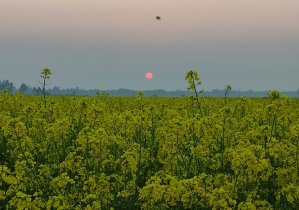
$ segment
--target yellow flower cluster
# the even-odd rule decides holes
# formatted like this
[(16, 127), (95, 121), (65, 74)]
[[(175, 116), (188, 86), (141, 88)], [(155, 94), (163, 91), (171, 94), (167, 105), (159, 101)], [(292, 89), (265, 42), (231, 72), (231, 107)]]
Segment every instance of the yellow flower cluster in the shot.
[(254, 209), (258, 210), (275, 209), (299, 209), (299, 101), (285, 96), (281, 98), (279, 92), (272, 92), (267, 99), (233, 98), (203, 98), (198, 101), (196, 97), (170, 98), (144, 97), (142, 93), (135, 97), (112, 97), (97, 95), (97, 97), (73, 97), (69, 96), (47, 97), (46, 107), (42, 97), (17, 95), (9, 95), (4, 91), (0, 97), (0, 209), (26, 209), (30, 210), (49, 209), (102, 209), (106, 210), (139, 209), (153, 210), (166, 209), (220, 209), (233, 210)]

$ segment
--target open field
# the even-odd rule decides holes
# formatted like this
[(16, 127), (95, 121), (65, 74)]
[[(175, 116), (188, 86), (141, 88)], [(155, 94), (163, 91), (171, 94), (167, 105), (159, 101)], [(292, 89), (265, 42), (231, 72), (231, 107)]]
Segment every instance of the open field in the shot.
[(184, 97), (179, 98), (137, 97), (76, 97), (66, 96), (46, 98), (46, 106), (42, 97), (17, 95), (8, 95), (4, 93), (0, 96), (0, 209), (103, 209), (107, 210), (136, 209), (158, 210), (163, 209), (261, 209), (299, 209), (299, 100), (284, 96), (280, 98), (274, 97), (265, 99), (235, 98), (208, 98)]

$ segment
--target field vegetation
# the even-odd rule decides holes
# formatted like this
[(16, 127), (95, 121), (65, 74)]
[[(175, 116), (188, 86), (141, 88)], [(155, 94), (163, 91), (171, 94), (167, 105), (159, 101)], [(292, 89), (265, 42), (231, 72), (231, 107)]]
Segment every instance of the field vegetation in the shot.
[[(139, 209), (155, 210), (170, 209), (176, 210), (187, 209), (208, 210), (225, 209), (256, 209), (260, 210), (273, 209), (299, 209), (299, 101), (283, 95), (282, 98), (277, 90), (272, 91), (266, 99), (253, 99), (244, 97), (234, 98), (227, 97), (231, 88), (227, 85), (222, 98), (199, 97), (200, 90), (194, 96), (175, 98), (144, 97), (141, 92), (137, 97), (112, 97), (99, 94), (95, 97), (51, 96), (24, 96), (20, 93), (13, 95), (4, 90), (0, 96), (0, 209), (102, 209), (106, 210)], [(188, 72), (186, 79), (190, 85), (190, 90), (195, 90), (200, 81), (196, 74)]]

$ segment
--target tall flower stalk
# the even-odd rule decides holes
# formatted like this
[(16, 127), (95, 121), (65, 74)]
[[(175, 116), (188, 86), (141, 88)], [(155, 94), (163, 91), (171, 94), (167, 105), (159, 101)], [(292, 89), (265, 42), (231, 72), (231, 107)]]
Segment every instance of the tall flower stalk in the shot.
[(52, 75), (50, 69), (46, 68), (45, 67), (41, 73), (41, 78), (43, 78), (43, 82), (42, 83), (40, 82), (42, 85), (43, 96), (44, 100), (44, 105), (46, 109), (46, 85), (50, 85), (48, 84), (46, 84), (46, 79), (48, 79), (51, 77), (48, 75)]
[[(187, 74), (185, 78), (185, 80), (188, 80), (188, 84), (191, 85), (187, 88), (188, 92), (190, 90), (194, 90), (195, 92), (197, 103), (197, 105), (199, 109), (201, 117), (203, 117), (203, 116), (200, 103), (199, 98), (198, 92), (196, 88), (196, 86), (201, 85), (201, 82), (199, 76), (198, 78), (198, 73), (191, 70), (187, 73)], [(204, 91), (202, 90), (199, 92), (201, 93)]]

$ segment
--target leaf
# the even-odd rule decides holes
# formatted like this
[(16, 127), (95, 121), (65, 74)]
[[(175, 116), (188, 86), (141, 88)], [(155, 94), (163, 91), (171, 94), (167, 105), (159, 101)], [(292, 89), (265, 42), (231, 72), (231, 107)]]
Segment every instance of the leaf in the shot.
[(57, 208), (60, 204), (59, 200), (58, 202), (57, 200), (53, 205), (54, 208)]

